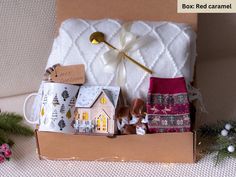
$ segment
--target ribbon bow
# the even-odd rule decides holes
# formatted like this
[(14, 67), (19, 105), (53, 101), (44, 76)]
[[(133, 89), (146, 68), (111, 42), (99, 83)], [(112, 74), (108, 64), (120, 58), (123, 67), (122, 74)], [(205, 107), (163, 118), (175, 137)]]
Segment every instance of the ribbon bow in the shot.
[(127, 26), (123, 26), (121, 30), (120, 37), (120, 49), (117, 49), (111, 48), (106, 52), (105, 52), (103, 56), (103, 60), (105, 72), (112, 73), (116, 73), (116, 82), (119, 86), (124, 87), (126, 84), (126, 78), (127, 74), (125, 64), (125, 58), (126, 58), (125, 54), (128, 53), (132, 52), (138, 49), (142, 46), (149, 42), (149, 38), (147, 37), (138, 37), (132, 33), (127, 30)]

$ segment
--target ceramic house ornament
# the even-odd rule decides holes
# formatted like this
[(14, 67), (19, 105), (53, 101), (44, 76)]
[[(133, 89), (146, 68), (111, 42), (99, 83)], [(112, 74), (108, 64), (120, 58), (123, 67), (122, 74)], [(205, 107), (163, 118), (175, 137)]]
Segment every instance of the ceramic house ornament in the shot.
[(110, 87), (92, 86), (81, 86), (78, 97), (76, 103), (75, 108), (76, 106), (74, 121), (74, 128), (76, 129), (76, 133), (87, 133), (98, 134), (113, 135), (117, 133), (116, 117), (116, 113), (118, 108), (121, 104), (121, 94), (120, 87), (114, 87), (108, 86)]

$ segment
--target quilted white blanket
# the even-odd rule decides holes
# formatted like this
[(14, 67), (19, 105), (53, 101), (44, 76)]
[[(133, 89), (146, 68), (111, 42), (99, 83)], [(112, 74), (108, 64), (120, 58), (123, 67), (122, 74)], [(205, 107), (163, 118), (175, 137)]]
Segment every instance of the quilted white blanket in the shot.
[[(153, 76), (168, 78), (172, 78), (184, 76), (189, 83), (193, 80), (194, 67), (196, 52), (195, 48), (196, 36), (191, 27), (185, 24), (180, 24), (169, 22), (155, 22), (133, 21), (129, 32), (143, 38), (147, 37), (152, 39), (150, 43), (148, 43), (133, 51), (127, 51), (127, 54), (134, 59), (148, 68), (154, 71)], [(118, 48), (122, 47), (119, 40), (123, 22), (118, 20), (108, 19), (96, 20), (96, 21), (77, 19), (69, 19), (61, 24), (58, 37), (55, 39), (52, 51), (47, 64), (46, 68), (58, 63), (63, 65), (80, 64), (85, 64), (86, 74), (86, 85), (101, 85), (105, 86), (112, 85), (116, 85), (115, 73), (107, 73), (104, 68), (103, 55), (110, 48), (103, 44), (94, 45), (90, 43), (89, 38), (92, 33), (96, 31), (102, 32), (106, 35), (106, 39), (109, 43)], [(149, 84), (149, 74), (127, 60), (124, 63), (127, 73), (127, 80), (126, 84), (129, 98), (139, 97), (143, 98), (146, 97)]]

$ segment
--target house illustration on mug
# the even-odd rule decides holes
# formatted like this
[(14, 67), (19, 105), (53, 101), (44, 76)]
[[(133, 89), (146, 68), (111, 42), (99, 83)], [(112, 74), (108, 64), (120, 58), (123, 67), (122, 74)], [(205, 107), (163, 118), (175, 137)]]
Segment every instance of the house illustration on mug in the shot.
[(103, 134), (107, 134), (112, 135), (117, 133), (116, 116), (117, 109), (118, 109), (122, 102), (121, 95), (120, 87), (115, 87), (107, 86), (109, 87), (95, 86), (81, 86), (76, 103), (75, 107), (76, 107), (75, 111), (74, 126), (75, 130), (76, 128), (76, 133), (88, 133)]

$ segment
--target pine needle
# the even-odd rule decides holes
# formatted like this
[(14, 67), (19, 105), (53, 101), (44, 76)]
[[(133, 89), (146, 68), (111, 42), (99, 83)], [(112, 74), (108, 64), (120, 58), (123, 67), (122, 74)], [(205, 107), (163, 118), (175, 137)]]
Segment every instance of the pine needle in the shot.
[(7, 134), (7, 133), (0, 129), (0, 145), (6, 143), (10, 145), (11, 147), (14, 143), (9, 137)]
[(0, 144), (2, 144), (6, 142), (8, 142), (9, 137), (8, 136), (4, 131), (0, 129)]
[(13, 134), (17, 135), (30, 136), (34, 135), (34, 133), (31, 128), (20, 124), (23, 119), (23, 117), (19, 115), (12, 113), (7, 113), (3, 112), (5, 113), (0, 113), (0, 129), (6, 132), (7, 133)]
[(0, 114), (0, 121), (2, 119), (6, 119), (10, 122), (18, 123), (22, 121), (23, 119), (24, 118), (20, 115), (14, 113), (2, 112)]
[[(198, 129), (197, 134), (198, 132), (198, 141), (199, 141), (201, 145), (199, 148), (202, 148), (202, 152), (206, 154), (213, 153), (211, 152), (215, 152), (217, 153), (215, 157), (215, 165), (219, 164), (222, 161), (228, 158), (236, 158), (236, 151), (232, 152), (228, 152), (228, 147), (231, 145), (236, 148), (236, 122), (234, 121), (219, 121), (215, 124), (209, 125), (204, 125)], [(222, 130), (225, 129), (225, 124), (228, 123), (234, 128), (228, 130), (228, 135), (226, 136), (222, 136), (221, 133)]]
[(0, 112), (0, 145), (6, 143), (11, 146), (15, 143), (8, 137), (12, 134), (15, 135), (32, 136), (34, 135), (34, 131), (29, 127), (21, 124), (23, 117), (20, 115), (13, 113), (2, 112), (1, 114)]
[(215, 166), (219, 164), (219, 163), (225, 159), (230, 157), (230, 155), (228, 151), (226, 150), (228, 149), (222, 149), (218, 151), (217, 154), (216, 159)]

